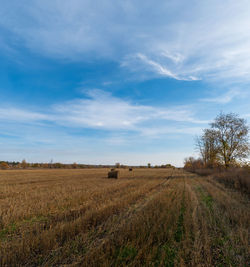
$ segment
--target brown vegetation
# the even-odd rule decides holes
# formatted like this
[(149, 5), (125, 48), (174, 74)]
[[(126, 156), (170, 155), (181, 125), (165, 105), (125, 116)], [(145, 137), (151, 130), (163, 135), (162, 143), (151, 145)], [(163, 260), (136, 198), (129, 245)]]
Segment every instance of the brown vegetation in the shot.
[(228, 170), (223, 172), (217, 172), (213, 174), (213, 177), (218, 181), (225, 184), (225, 185), (235, 189), (239, 190), (244, 193), (247, 193), (250, 197), (250, 170), (245, 168), (232, 168)]
[(0, 162), (0, 169), (5, 170), (9, 168), (9, 165), (5, 162)]
[[(131, 172), (121, 168), (119, 180), (107, 179), (106, 176), (109, 169), (35, 170), (0, 171), (0, 266), (56, 266), (60, 265), (85, 266), (246, 266), (249, 261), (248, 241), (249, 221), (250, 212), (248, 199), (244, 196), (223, 186), (215, 180), (208, 177), (200, 177), (195, 174), (176, 169), (135, 169)], [(172, 179), (165, 179), (171, 175)]]
[(203, 166), (199, 164), (200, 160), (195, 160), (191, 161), (189, 157), (189, 161), (185, 164), (185, 170), (189, 171), (190, 172), (195, 173), (201, 176), (209, 176), (214, 179), (228, 187), (234, 188), (235, 189), (250, 196), (250, 171), (249, 167), (235, 167), (225, 168), (220, 166), (212, 168), (206, 168)]
[(226, 114), (220, 113), (210, 125), (211, 129), (204, 129), (201, 136), (196, 138), (196, 146), (200, 154), (200, 158), (196, 159), (192, 157), (186, 158), (184, 161), (184, 169), (191, 172), (196, 173), (202, 176), (210, 176), (225, 185), (238, 190), (249, 195), (250, 195), (250, 178), (249, 163), (243, 163), (243, 159), (247, 158), (250, 152), (249, 135), (248, 137), (249, 128), (245, 119), (239, 118), (238, 114), (230, 113)]

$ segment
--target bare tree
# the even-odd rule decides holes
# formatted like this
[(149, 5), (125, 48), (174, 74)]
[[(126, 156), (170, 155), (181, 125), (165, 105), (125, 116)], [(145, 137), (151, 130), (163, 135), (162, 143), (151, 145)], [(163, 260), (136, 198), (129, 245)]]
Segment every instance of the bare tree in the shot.
[(199, 169), (203, 167), (203, 163), (204, 163), (202, 159), (198, 158), (198, 159), (193, 158), (195, 157), (189, 157), (184, 159), (184, 169), (186, 169), (190, 171), (196, 171), (194, 170)]
[(203, 134), (199, 137), (196, 138), (196, 145), (197, 149), (199, 152), (205, 166), (209, 167), (213, 167), (215, 164), (217, 160), (218, 148), (217, 136), (217, 132), (215, 130), (211, 129), (204, 129), (203, 132)]
[(250, 149), (248, 141), (248, 133), (249, 129), (246, 123), (246, 120), (239, 118), (239, 116), (233, 113), (225, 114), (221, 113), (221, 114), (217, 116), (215, 120), (211, 125), (212, 129), (215, 133), (217, 145), (217, 153), (223, 162), (226, 168), (231, 165), (234, 161), (239, 160), (246, 158), (249, 154)]

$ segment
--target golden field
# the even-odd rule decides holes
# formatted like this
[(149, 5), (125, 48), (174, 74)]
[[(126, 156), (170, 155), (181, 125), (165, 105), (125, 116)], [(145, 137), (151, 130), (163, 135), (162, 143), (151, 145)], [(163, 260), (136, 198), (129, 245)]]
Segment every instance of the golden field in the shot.
[(107, 179), (108, 169), (100, 169), (22, 170), (12, 170), (0, 171), (0, 266), (161, 266), (246, 266), (250, 262), (249, 253), (249, 227), (250, 215), (249, 200), (246, 195), (227, 188), (210, 177), (202, 177), (177, 169), (135, 169), (131, 172), (126, 169), (119, 169), (119, 179)]

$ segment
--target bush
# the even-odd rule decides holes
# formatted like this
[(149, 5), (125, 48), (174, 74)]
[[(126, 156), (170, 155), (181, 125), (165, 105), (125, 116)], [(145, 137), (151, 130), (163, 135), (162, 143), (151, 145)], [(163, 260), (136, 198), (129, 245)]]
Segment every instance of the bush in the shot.
[(233, 167), (228, 169), (222, 168), (221, 167), (210, 169), (212, 168), (205, 168), (189, 169), (185, 169), (191, 172), (193, 172), (201, 176), (210, 176), (215, 179), (219, 182), (222, 183), (227, 186), (238, 190), (249, 195), (250, 197), (250, 170), (249, 166), (245, 166), (247, 167)]
[(227, 186), (234, 188), (250, 195), (250, 170), (246, 168), (231, 168), (226, 171), (222, 172), (215, 173), (213, 176), (216, 180), (223, 183)]
[(214, 174), (215, 170), (213, 169), (203, 168), (205, 169), (199, 169), (195, 170), (195, 174), (196, 173), (201, 176), (206, 176)]
[(9, 167), (8, 163), (4, 162), (0, 162), (0, 169), (5, 170), (9, 168)]

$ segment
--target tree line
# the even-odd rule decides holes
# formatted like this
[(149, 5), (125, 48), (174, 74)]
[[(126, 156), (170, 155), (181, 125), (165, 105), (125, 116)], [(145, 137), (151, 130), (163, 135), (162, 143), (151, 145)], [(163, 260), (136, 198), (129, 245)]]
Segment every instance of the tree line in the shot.
[[(96, 168), (115, 168), (119, 169), (138, 168), (151, 168), (151, 164), (147, 165), (141, 165), (137, 166), (127, 165), (117, 163), (113, 165), (102, 165), (80, 164), (75, 162), (71, 164), (67, 164), (58, 162), (53, 163), (51, 160), (49, 163), (30, 163), (25, 160), (25, 159), (20, 162), (18, 162), (12, 161), (14, 162), (6, 161), (0, 161), (0, 169), (4, 170), (11, 169), (75, 169)], [(173, 165), (169, 164), (164, 164), (160, 165), (156, 165), (152, 168), (176, 168)]]

